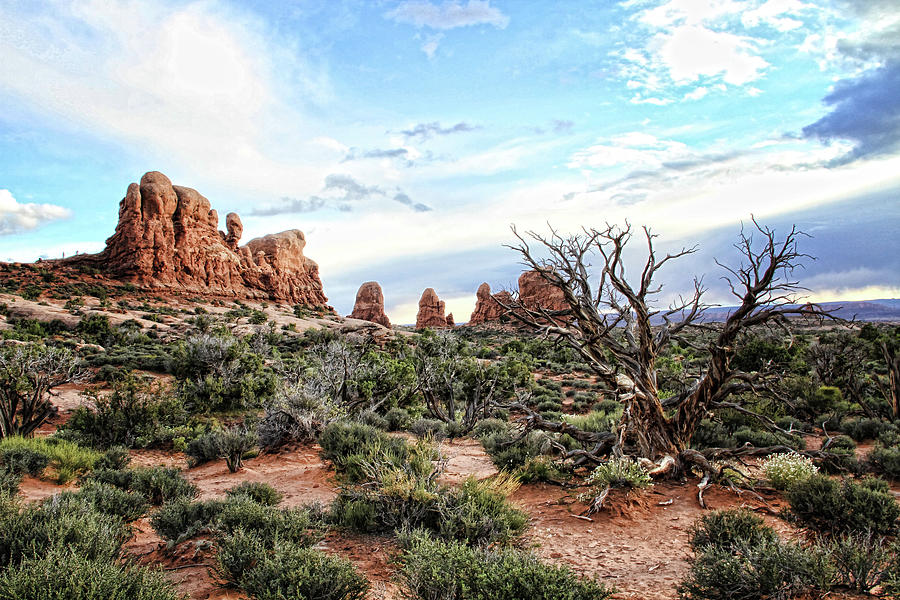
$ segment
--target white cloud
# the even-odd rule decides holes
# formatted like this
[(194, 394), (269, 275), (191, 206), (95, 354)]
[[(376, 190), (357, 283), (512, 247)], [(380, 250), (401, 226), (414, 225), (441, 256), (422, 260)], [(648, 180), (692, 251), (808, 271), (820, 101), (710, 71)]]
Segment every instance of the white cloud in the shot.
[(490, 6), (490, 0), (470, 0), (464, 4), (457, 1), (446, 1), (439, 5), (426, 1), (406, 1), (387, 13), (386, 17), (397, 22), (422, 27), (445, 30), (461, 27), (486, 24), (502, 29), (506, 27), (510, 18), (495, 7)]
[(710, 77), (721, 76), (726, 83), (739, 86), (760, 78), (768, 63), (754, 52), (754, 44), (752, 39), (730, 33), (714, 31), (702, 26), (690, 25), (677, 28), (669, 34), (659, 34), (651, 40), (650, 47), (676, 83), (681, 84), (698, 80), (701, 76)]
[(706, 87), (700, 86), (687, 93), (684, 95), (684, 99), (689, 100), (697, 100), (701, 99), (707, 95), (709, 91)]
[(51, 221), (68, 218), (72, 213), (66, 208), (51, 204), (21, 203), (17, 201), (9, 190), (0, 189), (0, 236), (12, 234), (35, 229)]
[(433, 59), (438, 48), (440, 42), (443, 38), (445, 34), (439, 33), (438, 34), (427, 36), (425, 41), (421, 47), (422, 51), (427, 55), (429, 59)]
[(645, 169), (658, 168), (665, 162), (689, 156), (690, 152), (685, 143), (669, 140), (661, 140), (652, 135), (640, 132), (630, 132), (612, 138), (603, 143), (593, 145), (572, 155), (568, 166), (572, 168), (598, 168), (620, 166)]
[(767, 25), (781, 32), (786, 32), (803, 27), (803, 21), (793, 17), (797, 16), (813, 7), (798, 0), (768, 0), (757, 8), (745, 11), (741, 15), (741, 22), (747, 27), (755, 27), (761, 25)]
[(741, 4), (730, 0), (670, 0), (654, 8), (643, 11), (638, 16), (639, 20), (648, 25), (659, 28), (665, 28), (680, 24), (686, 24), (695, 25), (719, 19), (726, 16), (738, 13), (745, 7)]

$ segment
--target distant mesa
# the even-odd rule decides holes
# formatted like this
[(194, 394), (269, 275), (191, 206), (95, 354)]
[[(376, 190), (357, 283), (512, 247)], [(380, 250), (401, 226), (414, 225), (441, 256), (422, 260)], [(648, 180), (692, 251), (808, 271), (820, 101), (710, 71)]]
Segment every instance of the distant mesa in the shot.
[(114, 234), (107, 240), (105, 250), (96, 255), (80, 255), (64, 259), (64, 263), (87, 264), (115, 278), (128, 281), (144, 289), (193, 293), (250, 299), (265, 299), (314, 307), (328, 307), (316, 263), (302, 254), (306, 243), (304, 233), (295, 229), (250, 240), (245, 246), (238, 246), (244, 228), (236, 213), (226, 215), (226, 232), (218, 231), (218, 214), (207, 199), (193, 189), (172, 184), (163, 173), (147, 172), (138, 184), (131, 183), (119, 207), (119, 220)]
[(420, 298), (416, 324), (416, 329), (432, 328), (434, 329), (452, 327), (445, 315), (445, 302), (440, 300), (433, 288), (426, 288)]
[(391, 329), (391, 323), (384, 311), (384, 299), (382, 289), (379, 283), (374, 281), (370, 281), (362, 284), (357, 293), (353, 311), (348, 317), (373, 322)]

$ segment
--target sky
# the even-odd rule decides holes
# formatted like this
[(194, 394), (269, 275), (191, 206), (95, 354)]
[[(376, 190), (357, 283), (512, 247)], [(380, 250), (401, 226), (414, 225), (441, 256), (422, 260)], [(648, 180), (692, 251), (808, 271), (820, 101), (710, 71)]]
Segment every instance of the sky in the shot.
[[(388, 316), (396, 323), (414, 323), (418, 297), (432, 286), (461, 323), (469, 318), (480, 282), (511, 289), (522, 269), (509, 226), (546, 233), (548, 224), (565, 233), (612, 223), (651, 227), (662, 250), (699, 244), (699, 251), (665, 272), (662, 300), (689, 289), (693, 274), (704, 275), (710, 303), (731, 304), (714, 260), (736, 261), (732, 244), (751, 217), (782, 231), (795, 224), (809, 234), (800, 249), (814, 256), (799, 275), (812, 301), (900, 298), (900, 5), (894, 0), (370, 0), (36, 1), (0, 0), (0, 260), (24, 260), (99, 251), (116, 226), (117, 209), (128, 185), (154, 169), (208, 197), (220, 215), (237, 211), (244, 224), (244, 240), (295, 227), (307, 233), (306, 254), (318, 263), (329, 302), (342, 314), (349, 314), (359, 284), (376, 279), (383, 287)], [(641, 251), (637, 243), (629, 259), (637, 266)]]

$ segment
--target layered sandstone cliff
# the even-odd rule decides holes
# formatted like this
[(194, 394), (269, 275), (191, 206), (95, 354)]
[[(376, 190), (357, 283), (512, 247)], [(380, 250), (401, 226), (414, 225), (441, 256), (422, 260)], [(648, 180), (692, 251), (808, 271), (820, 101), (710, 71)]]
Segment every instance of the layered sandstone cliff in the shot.
[(87, 262), (109, 275), (131, 282), (142, 288), (254, 299), (266, 299), (323, 308), (327, 303), (316, 263), (302, 254), (306, 243), (303, 231), (291, 230), (254, 239), (243, 246), (237, 245), (244, 229), (237, 214), (231, 213), (226, 216), (226, 232), (218, 231), (218, 215), (207, 199), (193, 189), (175, 185), (161, 172), (148, 172), (141, 179), (140, 184), (132, 183), (120, 204), (118, 224), (104, 251), (96, 255), (80, 255), (67, 260), (73, 262)]

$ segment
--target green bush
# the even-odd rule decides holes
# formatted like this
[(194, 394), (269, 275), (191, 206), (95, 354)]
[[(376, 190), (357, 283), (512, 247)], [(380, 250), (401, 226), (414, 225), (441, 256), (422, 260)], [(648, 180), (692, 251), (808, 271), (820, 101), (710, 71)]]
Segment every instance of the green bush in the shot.
[(243, 468), (243, 457), (248, 453), (257, 447), (258, 441), (256, 434), (242, 427), (234, 427), (225, 430), (222, 434), (220, 441), (220, 450), (225, 459), (228, 470), (233, 474)]
[(55, 437), (26, 438), (15, 436), (10, 436), (0, 440), (0, 455), (12, 451), (22, 453), (41, 454), (48, 458), (49, 467), (55, 471), (55, 480), (60, 484), (66, 483), (74, 478), (91, 470), (100, 457), (99, 453), (88, 448), (83, 447), (73, 442)]
[(869, 531), (882, 534), (888, 534), (896, 531), (900, 514), (900, 507), (891, 493), (875, 480), (871, 481), (864, 480), (859, 483), (848, 480), (840, 482), (821, 475), (815, 475), (804, 481), (798, 483), (789, 490), (787, 495), (790, 503), (790, 515), (801, 525), (822, 533), (836, 534)]
[(782, 445), (786, 446), (795, 450), (799, 450), (805, 448), (805, 443), (802, 437), (795, 435), (790, 435), (754, 429), (747, 427), (741, 427), (733, 433), (733, 437), (739, 446), (741, 445), (748, 444), (758, 448)]
[(131, 460), (131, 456), (127, 448), (123, 446), (112, 446), (98, 459), (94, 466), (95, 469), (125, 469)]
[(412, 417), (406, 409), (395, 407), (388, 410), (385, 414), (385, 418), (387, 422), (387, 429), (390, 431), (399, 431), (407, 429), (412, 423)]
[(412, 433), (419, 437), (429, 437), (435, 440), (442, 440), (447, 437), (447, 427), (445, 423), (437, 419), (421, 418), (412, 423), (409, 429)]
[(153, 528), (162, 538), (177, 543), (195, 536), (210, 527), (223, 508), (225, 503), (219, 500), (201, 501), (192, 501), (188, 498), (183, 497), (167, 502), (152, 514), (150, 522)]
[(618, 487), (637, 489), (643, 489), (652, 485), (652, 481), (646, 469), (634, 459), (629, 457), (613, 458), (602, 464), (598, 465), (586, 480), (586, 484), (597, 488)]
[(70, 494), (74, 498), (91, 506), (96, 510), (103, 513), (117, 516), (128, 522), (138, 519), (147, 511), (149, 504), (143, 496), (135, 492), (126, 491), (109, 484), (92, 481), (84, 484), (76, 493), (64, 492), (63, 495)]
[(528, 515), (510, 504), (506, 499), (518, 486), (518, 482), (512, 478), (500, 475), (491, 480), (479, 481), (470, 476), (458, 487), (449, 492), (440, 494), (436, 507), (438, 518), (436, 531), (440, 537), (472, 545), (505, 544), (521, 534), (528, 522)]
[(88, 558), (106, 560), (111, 560), (119, 556), (122, 546), (130, 535), (122, 520), (115, 516), (100, 513), (90, 506), (58, 497), (52, 497), (39, 505), (33, 504), (22, 506), (14, 499), (0, 497), (0, 568), (19, 563), (23, 560), (43, 556), (53, 550), (67, 550)]
[(827, 589), (831, 578), (831, 571), (826, 557), (815, 549), (807, 549), (795, 543), (784, 542), (776, 538), (758, 542), (754, 545), (740, 542), (730, 548), (712, 546), (694, 557), (688, 574), (677, 588), (683, 600), (755, 600), (764, 598), (775, 600), (805, 597), (815, 589)]
[(271, 550), (265, 550), (244, 536), (230, 543), (226, 542), (219, 550), (219, 562), (233, 580), (255, 600), (282, 600), (286, 598), (306, 598), (320, 600), (364, 600), (369, 590), (368, 582), (349, 561), (317, 550), (280, 542)]
[(240, 529), (258, 536), (263, 540), (279, 540), (302, 546), (311, 546), (320, 539), (309, 510), (302, 508), (287, 508), (283, 509), (259, 504), (244, 497), (227, 500), (213, 522), (218, 532), (227, 535)]
[(744, 544), (750, 546), (755, 546), (773, 541), (777, 538), (775, 531), (770, 527), (765, 525), (763, 519), (748, 509), (730, 509), (716, 511), (706, 514), (696, 521), (691, 529), (689, 542), (693, 550), (699, 553), (711, 548), (729, 551)]
[(259, 504), (267, 506), (277, 506), (283, 498), (283, 494), (267, 483), (244, 481), (226, 491), (226, 496), (230, 498), (235, 497), (246, 497)]
[(28, 474), (35, 477), (39, 477), (50, 462), (50, 457), (42, 451), (34, 448), (22, 446), (11, 446), (13, 447), (0, 448), (0, 461), (7, 471), (18, 474)]
[(10, 471), (3, 465), (0, 469), (0, 499), (4, 495), (11, 496), (15, 495), (18, 491), (22, 478), (21, 474)]
[(381, 460), (400, 465), (408, 458), (409, 450), (404, 439), (387, 435), (385, 432), (361, 423), (337, 421), (326, 426), (319, 438), (323, 458), (332, 462), (336, 471), (344, 476), (350, 481), (360, 481), (365, 478), (363, 464), (377, 456)]
[(841, 431), (850, 436), (853, 440), (860, 441), (875, 439), (885, 432), (896, 432), (897, 428), (892, 424), (878, 419), (866, 418), (852, 418), (843, 420), (840, 425)]
[(888, 447), (878, 443), (868, 456), (868, 460), (871, 466), (877, 471), (882, 473), (892, 479), (900, 479), (900, 446)]
[(60, 549), (41, 557), (29, 558), (18, 565), (0, 574), (0, 598), (22, 600), (121, 600), (181, 600), (185, 597), (178, 593), (161, 572), (137, 566), (121, 565), (106, 560), (87, 557)]
[[(882, 536), (875, 535), (870, 532), (861, 532), (839, 536), (831, 540), (827, 548), (830, 560), (835, 570), (835, 583), (865, 593), (874, 587), (892, 578), (892, 575), (900, 575), (898, 569), (900, 558), (896, 553), (900, 549)], [(891, 597), (895, 595), (888, 590)]]
[(221, 442), (222, 432), (217, 430), (208, 432), (199, 436), (188, 442), (185, 451), (188, 461), (190, 467), (195, 467), (208, 462), (221, 458)]
[(580, 578), (567, 567), (544, 564), (531, 555), (517, 550), (486, 550), (469, 547), (462, 543), (438, 541), (420, 530), (400, 536), (404, 551), (400, 558), (400, 577), (406, 597), (417, 600), (558, 600), (605, 600), (615, 592), (596, 580)]
[(761, 462), (761, 467), (766, 477), (776, 489), (785, 490), (799, 482), (804, 481), (818, 472), (818, 468), (813, 464), (811, 459), (795, 453), (772, 454)]
[(134, 491), (142, 495), (153, 505), (160, 505), (167, 501), (182, 497), (192, 498), (198, 494), (198, 488), (186, 480), (180, 470), (176, 468), (158, 467), (139, 467), (141, 468), (112, 470), (113, 469), (96, 470), (88, 476), (88, 481), (95, 481), (109, 484), (124, 490)]
[(82, 440), (94, 447), (105, 448), (116, 446), (134, 447), (139, 446), (140, 442), (153, 443), (158, 439), (160, 428), (181, 426), (187, 423), (187, 413), (182, 403), (165, 384), (144, 379), (130, 374), (113, 383), (112, 393), (102, 393), (93, 389), (84, 393), (94, 407), (79, 406), (63, 430), (76, 432)]

